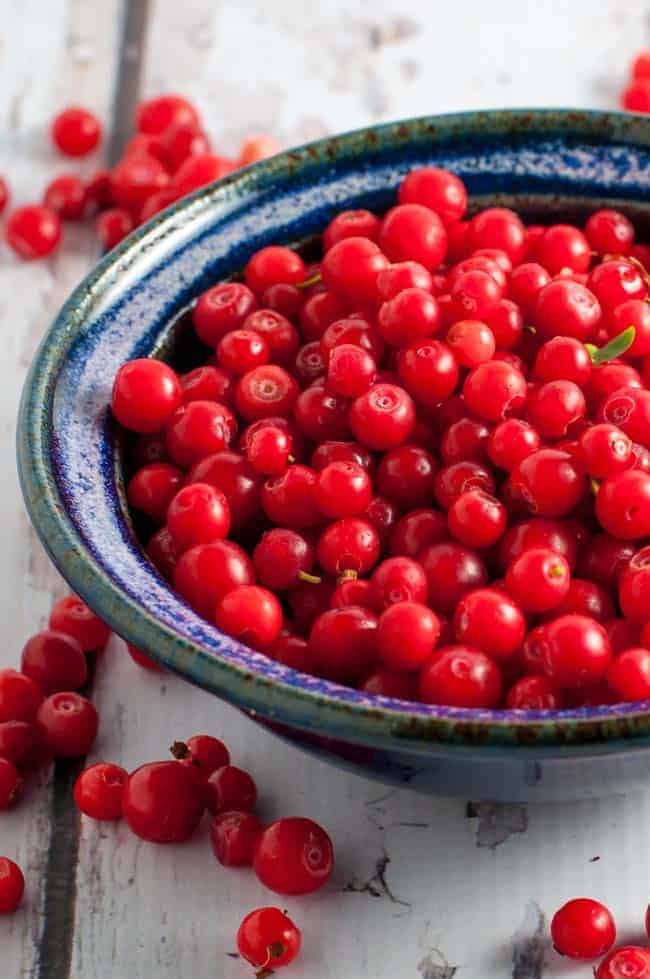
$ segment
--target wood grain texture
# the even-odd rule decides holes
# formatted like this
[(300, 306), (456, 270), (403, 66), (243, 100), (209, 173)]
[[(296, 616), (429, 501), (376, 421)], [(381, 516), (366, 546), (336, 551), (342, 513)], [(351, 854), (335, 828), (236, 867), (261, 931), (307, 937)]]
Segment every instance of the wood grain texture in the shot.
[[(139, 670), (114, 639), (100, 662), (93, 693), (102, 717), (94, 758), (111, 759), (129, 768), (163, 756), (172, 740), (205, 731), (227, 740), (235, 763), (251, 770), (261, 787), (261, 816), (307, 815), (323, 821), (334, 837), (338, 859), (335, 878), (323, 894), (285, 904), (304, 932), (304, 955), (288, 974), (297, 979), (336, 979), (366, 975), (379, 979), (535, 979), (576, 975), (546, 945), (544, 921), (560, 903), (581, 892), (606, 900), (615, 912), (625, 939), (638, 939), (650, 871), (650, 855), (638, 846), (638, 833), (650, 816), (649, 795), (567, 806), (503, 807), (416, 796), (410, 789), (390, 790), (311, 759), (258, 728), (239, 712), (172, 676), (156, 677)], [(443, 10), (422, 0), (325, 1), (315, 6), (292, 0), (150, 1), (141, 81), (144, 94), (176, 89), (196, 99), (221, 150), (234, 154), (245, 134), (275, 131), (288, 144), (372, 121), (427, 112), (493, 105), (552, 104), (612, 105), (630, 55), (647, 40), (646, 0), (538, 4), (534, 12), (514, 0), (446, 5)], [(75, 931), (69, 974), (77, 979), (238, 979), (251, 973), (233, 957), (236, 926), (251, 906), (285, 902), (264, 891), (248, 872), (225, 871), (211, 858), (206, 827), (187, 846), (166, 848), (140, 844), (123, 825), (101, 825), (82, 819), (76, 884)], [(1, 55), (6, 97), (0, 100), (0, 170), (11, 175), (17, 198), (28, 200), (50, 175), (53, 158), (42, 132), (54, 109), (71, 100), (87, 103), (108, 118), (123, 20), (118, 0), (24, 0), (11, 6), (3, 21)], [(89, 235), (70, 231), (69, 245), (52, 264), (22, 265), (4, 251), (0, 259), (0, 304), (8, 365), (0, 395), (4, 590), (0, 594), (0, 614), (5, 625), (0, 663), (14, 663), (24, 636), (42, 620), (60, 586), (25, 521), (13, 466), (13, 422), (22, 377), (43, 327), (96, 252)], [(2, 820), (2, 851), (17, 857), (29, 873), (25, 911), (0, 925), (6, 979), (35, 975), (42, 927), (39, 898), (49, 834), (50, 797), (34, 786), (24, 804)], [(118, 56), (131, 62), (140, 53), (127, 45)], [(147, 5), (132, 0), (139, 16)]]

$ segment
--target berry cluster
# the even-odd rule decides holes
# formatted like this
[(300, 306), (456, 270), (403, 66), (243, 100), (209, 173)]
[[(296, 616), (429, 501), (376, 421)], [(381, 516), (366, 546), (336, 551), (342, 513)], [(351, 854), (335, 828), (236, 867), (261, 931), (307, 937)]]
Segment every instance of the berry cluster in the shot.
[(308, 264), (295, 249), (267, 246), (251, 256), (240, 281), (221, 282), (200, 295), (190, 317), (205, 351), (201, 364), (182, 374), (157, 359), (126, 362), (115, 378), (111, 406), (116, 422), (135, 434), (127, 499), (147, 529), (146, 551), (156, 567), (190, 605), (225, 632), (283, 664), (376, 694), (468, 708), (552, 709), (650, 697), (650, 485), (650, 246), (635, 241), (635, 228), (623, 214), (609, 209), (593, 212), (584, 225), (526, 226), (512, 210), (492, 206), (466, 219), (467, 191), (460, 178), (429, 166), (409, 173), (398, 187), (397, 202), (382, 218), (364, 209), (337, 213), (324, 231), (319, 259)]
[(629, 82), (621, 95), (621, 105), (623, 109), (647, 114), (650, 113), (650, 50), (644, 50), (636, 56), (631, 65)]
[[(650, 979), (650, 949), (643, 946), (623, 945), (611, 951), (616, 939), (616, 928), (613, 916), (607, 907), (597, 901), (586, 898), (578, 898), (569, 901), (556, 912), (551, 923), (551, 934), (554, 948), (562, 955), (578, 960), (591, 960), (605, 956), (594, 973), (596, 979)], [(650, 938), (650, 904), (646, 910), (645, 921), (646, 932)]]
[[(126, 146), (121, 160), (110, 170), (101, 170), (85, 181), (79, 174), (68, 173), (57, 176), (46, 186), (41, 204), (29, 204), (16, 208), (7, 218), (4, 231), (7, 244), (21, 257), (28, 260), (42, 258), (54, 252), (62, 240), (62, 222), (94, 219), (96, 232), (105, 250), (112, 248), (134, 228), (183, 196), (233, 171), (277, 152), (280, 146), (273, 137), (262, 135), (246, 139), (236, 160), (214, 153), (195, 106), (179, 95), (163, 95), (140, 103), (136, 110), (135, 133)], [(101, 124), (94, 114), (83, 108), (71, 107), (59, 113), (53, 121), (50, 134), (53, 145), (63, 155), (74, 158), (85, 157), (98, 147), (102, 134)], [(6, 181), (0, 177), (0, 214), (9, 202), (9, 190)]]

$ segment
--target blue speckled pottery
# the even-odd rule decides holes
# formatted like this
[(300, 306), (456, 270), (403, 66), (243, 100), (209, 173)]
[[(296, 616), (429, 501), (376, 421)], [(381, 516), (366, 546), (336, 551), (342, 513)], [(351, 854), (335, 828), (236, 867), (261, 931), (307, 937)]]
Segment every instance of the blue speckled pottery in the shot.
[(241, 267), (253, 251), (266, 244), (299, 241), (316, 233), (342, 208), (365, 206), (380, 210), (391, 204), (398, 181), (411, 167), (432, 163), (451, 168), (467, 182), (475, 206), (490, 201), (510, 204), (543, 221), (561, 214), (580, 218), (603, 202), (623, 209), (650, 241), (650, 120), (639, 116), (596, 112), (519, 110), (431, 117), (366, 129), (299, 148), (242, 171), (176, 205), (139, 230), (106, 257), (73, 294), (49, 330), (34, 361), (24, 391), (18, 430), (18, 457), (23, 490), (30, 516), (52, 559), (73, 588), (120, 634), (181, 675), (252, 713), (282, 736), (298, 739), (309, 749), (387, 781), (405, 781), (426, 791), (505, 800), (577, 798), (644, 784), (650, 771), (650, 702), (558, 712), (473, 711), (413, 704), (376, 697), (291, 671), (221, 634), (174, 595), (143, 554), (125, 511), (117, 445), (107, 409), (113, 375), (124, 361), (166, 350), (173, 321), (204, 288)]

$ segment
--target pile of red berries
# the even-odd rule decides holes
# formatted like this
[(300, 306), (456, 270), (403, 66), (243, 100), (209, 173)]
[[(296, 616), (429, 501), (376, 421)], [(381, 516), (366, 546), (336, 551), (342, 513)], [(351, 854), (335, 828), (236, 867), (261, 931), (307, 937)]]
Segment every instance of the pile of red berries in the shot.
[(644, 113), (650, 113), (650, 50), (645, 50), (636, 56), (631, 65), (629, 82), (621, 95), (621, 105), (623, 109)]
[[(611, 951), (616, 939), (616, 928), (613, 916), (607, 907), (597, 901), (586, 898), (578, 898), (569, 901), (556, 912), (551, 922), (551, 932), (554, 948), (562, 955), (579, 960), (592, 960), (606, 955), (595, 972), (595, 979), (650, 979), (650, 949), (642, 946), (621, 946)], [(645, 913), (645, 929), (650, 938), (650, 904)]]
[[(233, 171), (277, 152), (280, 146), (273, 137), (262, 135), (246, 139), (236, 160), (215, 154), (196, 109), (188, 100), (178, 95), (163, 95), (140, 103), (136, 110), (134, 135), (126, 145), (122, 158), (112, 169), (99, 171), (88, 180), (73, 172), (57, 176), (46, 187), (41, 203), (21, 206), (8, 215), (5, 227), (5, 240), (22, 259), (37, 259), (53, 253), (62, 240), (62, 222), (94, 219), (96, 231), (104, 249), (109, 250), (137, 226), (183, 196)], [(58, 151), (67, 157), (80, 158), (92, 153), (101, 142), (102, 126), (96, 116), (85, 108), (69, 107), (56, 116), (51, 127), (51, 140)], [(9, 190), (6, 181), (0, 177), (0, 214), (9, 202)]]
[(145, 548), (154, 565), (184, 599), (219, 628), (281, 663), (373, 693), (467, 708), (551, 709), (650, 698), (650, 466), (650, 252), (624, 214), (609, 209), (592, 213), (585, 225), (526, 226), (514, 211), (492, 206), (466, 219), (467, 191), (461, 180), (449, 171), (428, 167), (408, 173), (398, 188), (397, 203), (382, 218), (366, 210), (342, 211), (324, 230), (320, 259), (307, 265), (299, 253), (284, 246), (265, 247), (251, 257), (240, 280), (219, 283), (200, 296), (192, 312), (193, 327), (204, 348), (203, 362), (182, 376), (160, 360), (142, 359), (124, 364), (115, 378), (111, 408), (116, 421), (135, 434), (127, 499), (149, 528)]

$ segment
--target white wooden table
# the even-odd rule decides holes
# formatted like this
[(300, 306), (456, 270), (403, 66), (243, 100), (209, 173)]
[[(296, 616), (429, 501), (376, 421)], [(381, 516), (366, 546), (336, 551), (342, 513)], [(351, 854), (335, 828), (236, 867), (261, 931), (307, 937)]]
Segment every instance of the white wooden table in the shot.
[[(219, 146), (233, 153), (244, 135), (272, 131), (287, 145), (377, 120), (446, 110), (509, 105), (614, 105), (630, 57), (649, 40), (647, 0), (546, 0), (533, 6), (517, 0), (441, 4), (423, 0), (320, 0), (183, 0), (1, 0), (0, 5), (0, 172), (9, 177), (16, 202), (36, 199), (53, 170), (68, 169), (49, 149), (45, 129), (55, 110), (75, 101), (98, 110), (113, 132), (113, 148), (128, 130), (128, 116), (136, 96), (174, 89), (196, 99)], [(329, 889), (310, 899), (285, 902), (304, 932), (304, 954), (288, 974), (298, 979), (486, 979), (590, 976), (589, 967), (571, 968), (546, 946), (544, 919), (568, 897), (584, 894), (603, 899), (614, 909), (624, 938), (640, 937), (643, 911), (650, 895), (649, 794), (567, 806), (499, 807), (483, 804), (468, 817), (466, 801), (428, 799), (348, 775), (278, 743), (230, 707), (174, 678), (151, 676), (136, 668), (115, 640), (100, 661), (94, 691), (102, 723), (94, 756), (132, 767), (163, 756), (170, 741), (204, 731), (225, 737), (235, 760), (258, 776), (262, 816), (310, 815), (326, 824), (336, 842), (337, 869)], [(23, 802), (0, 821), (0, 852), (18, 860), (28, 877), (25, 904), (15, 916), (0, 920), (0, 973), (4, 979), (237, 979), (250, 973), (232, 954), (237, 924), (249, 908), (274, 901), (247, 872), (224, 871), (212, 860), (204, 833), (186, 846), (167, 849), (141, 844), (122, 826), (79, 823), (69, 803), (69, 776), (63, 771), (30, 788)], [(53, 599), (64, 591), (27, 522), (14, 470), (13, 425), (24, 372), (41, 334), (64, 297), (96, 257), (96, 244), (84, 230), (69, 228), (66, 245), (52, 262), (20, 264), (4, 248), (0, 255), (0, 304), (4, 359), (0, 389), (1, 665), (16, 664), (24, 638), (42, 624)]]

